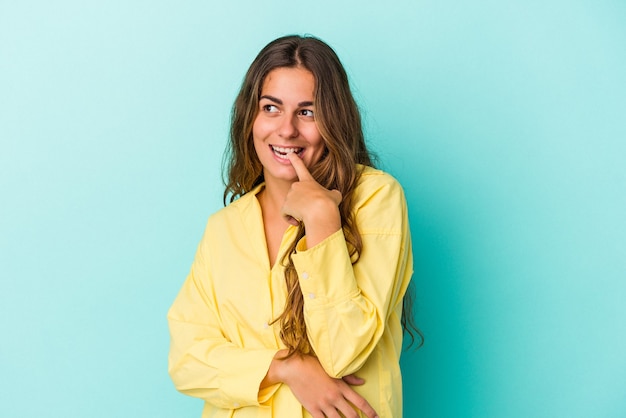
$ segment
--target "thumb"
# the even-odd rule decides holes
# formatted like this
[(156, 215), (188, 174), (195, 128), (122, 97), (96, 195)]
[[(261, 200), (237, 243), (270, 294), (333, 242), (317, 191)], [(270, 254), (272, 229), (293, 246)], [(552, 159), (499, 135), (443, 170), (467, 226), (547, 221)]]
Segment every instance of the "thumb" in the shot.
[(342, 379), (347, 383), (350, 385), (357, 386), (363, 385), (365, 382), (365, 380), (353, 374), (349, 374), (351, 375), (344, 376)]

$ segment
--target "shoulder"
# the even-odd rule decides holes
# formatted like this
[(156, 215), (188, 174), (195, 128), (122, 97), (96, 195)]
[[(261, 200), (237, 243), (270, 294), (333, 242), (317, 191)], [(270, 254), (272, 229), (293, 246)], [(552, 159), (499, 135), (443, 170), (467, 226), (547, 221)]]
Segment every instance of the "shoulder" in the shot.
[(355, 205), (366, 200), (370, 200), (374, 195), (381, 194), (388, 198), (393, 197), (404, 202), (404, 192), (402, 187), (398, 181), (391, 175), (381, 170), (366, 166), (359, 166), (360, 171), (360, 175), (355, 192)]
[(352, 206), (362, 232), (369, 229), (376, 230), (386, 230), (395, 231), (402, 230), (407, 216), (406, 200), (402, 186), (392, 175), (383, 171), (369, 167), (360, 167), (362, 171), (354, 194)]
[(234, 228), (242, 227), (246, 220), (251, 217), (254, 212), (256, 202), (255, 191), (251, 191), (210, 215), (207, 222), (207, 231), (212, 231), (214, 232), (226, 229), (231, 230)]

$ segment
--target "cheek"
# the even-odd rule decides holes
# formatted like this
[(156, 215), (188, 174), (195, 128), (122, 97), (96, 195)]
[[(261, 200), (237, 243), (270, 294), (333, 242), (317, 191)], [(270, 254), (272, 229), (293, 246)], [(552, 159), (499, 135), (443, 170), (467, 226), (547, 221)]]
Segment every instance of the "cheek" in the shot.
[(250, 151), (253, 151), (257, 159), (261, 158), (262, 153), (266, 146), (263, 141), (256, 136), (253, 131), (253, 136), (252, 141), (253, 149)]
[(259, 122), (257, 117), (253, 123), (252, 130), (253, 139), (254, 138), (256, 139), (259, 135)]
[(320, 132), (316, 125), (308, 125), (308, 124), (301, 127), (300, 130), (301, 134), (307, 138), (309, 143), (314, 146), (318, 147), (319, 146), (325, 146)]
[(252, 139), (251, 139), (254, 150), (258, 153), (259, 149), (263, 146), (263, 138), (261, 126), (258, 121), (258, 117), (253, 123), (252, 130)]
[(253, 126), (252, 133), (252, 139), (254, 146), (255, 150), (259, 150), (263, 145), (265, 135), (264, 134), (264, 130), (262, 129), (262, 125), (256, 122), (255, 122)]
[(272, 121), (267, 118), (262, 117), (258, 116), (253, 123), (252, 129), (253, 137), (263, 139), (266, 137), (272, 132)]
[(314, 143), (315, 144), (314, 146), (319, 149), (325, 152), (326, 148), (325, 142), (324, 141), (320, 133), (316, 130), (314, 138), (315, 138)]

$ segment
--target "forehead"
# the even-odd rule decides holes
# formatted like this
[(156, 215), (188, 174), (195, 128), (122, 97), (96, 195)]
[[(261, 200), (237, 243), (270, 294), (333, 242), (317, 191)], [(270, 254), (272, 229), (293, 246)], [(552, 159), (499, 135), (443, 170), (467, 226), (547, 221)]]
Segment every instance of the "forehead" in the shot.
[(315, 92), (315, 76), (308, 70), (300, 67), (290, 68), (281, 67), (270, 71), (265, 78), (261, 90), (261, 94), (269, 94), (283, 99), (287, 99), (291, 97), (297, 97), (299, 101), (305, 100), (312, 100)]

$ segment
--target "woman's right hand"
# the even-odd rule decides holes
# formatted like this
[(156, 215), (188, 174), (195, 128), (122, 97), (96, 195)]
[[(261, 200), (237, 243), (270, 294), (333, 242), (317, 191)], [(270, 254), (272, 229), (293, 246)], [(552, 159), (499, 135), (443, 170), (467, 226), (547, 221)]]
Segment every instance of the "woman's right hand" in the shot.
[(282, 359), (285, 353), (281, 350), (275, 357), (261, 387), (267, 386), (274, 383), (281, 382), (287, 385), (298, 400), (309, 413), (315, 418), (340, 418), (340, 413), (347, 418), (355, 418), (359, 416), (354, 407), (363, 412), (367, 418), (378, 418), (377, 414), (364, 397), (352, 389), (349, 385), (360, 385), (365, 382), (354, 375), (347, 376), (342, 379), (330, 378), (317, 359), (312, 356), (295, 354), (287, 359)]

